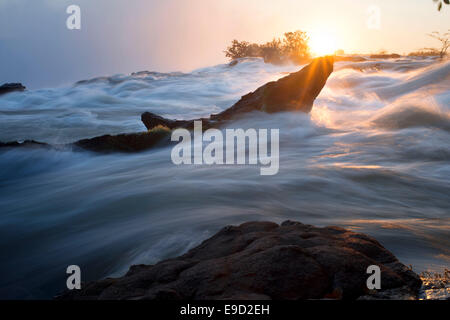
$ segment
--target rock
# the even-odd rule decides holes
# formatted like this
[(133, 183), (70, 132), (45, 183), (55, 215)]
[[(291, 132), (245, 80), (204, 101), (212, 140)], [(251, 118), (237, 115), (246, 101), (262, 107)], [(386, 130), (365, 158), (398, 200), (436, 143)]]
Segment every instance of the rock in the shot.
[(20, 83), (6, 83), (1, 86), (0, 87), (0, 95), (16, 91), (23, 91), (27, 88)]
[[(310, 112), (315, 99), (322, 89), (333, 70), (333, 56), (328, 56), (315, 59), (307, 66), (296, 72), (276, 81), (267, 83), (255, 91), (244, 96), (230, 108), (219, 114), (212, 115), (208, 118), (198, 119), (202, 121), (203, 130), (223, 125), (226, 121), (234, 119), (243, 114), (253, 111), (262, 111), (270, 113), (285, 111), (293, 111)], [(112, 135), (106, 135), (78, 141), (73, 144), (76, 148), (102, 153), (117, 152), (138, 152), (158, 146), (170, 144), (170, 130), (180, 128), (193, 129), (195, 120), (175, 120), (167, 119), (149, 112), (141, 114), (141, 119), (149, 131), (140, 133)], [(84, 84), (88, 82), (78, 82)]]
[[(182, 128), (193, 128), (194, 120), (173, 120), (165, 118), (150, 112), (146, 112), (141, 115), (141, 121), (144, 123), (148, 130), (152, 130), (154, 128), (158, 126), (165, 127), (169, 129)], [(209, 123), (210, 118), (204, 118), (195, 120), (202, 120), (204, 124)]]
[(170, 131), (163, 128), (158, 128), (150, 131), (141, 133), (123, 134), (113, 136), (109, 135), (106, 135), (89, 139), (84, 139), (74, 143), (75, 146), (86, 150), (105, 153), (112, 152), (135, 152), (142, 151), (161, 144), (165, 145), (170, 142)]
[(369, 58), (374, 59), (385, 59), (398, 58), (402, 57), (398, 54), (374, 54), (369, 56), (371, 57)]
[[(310, 64), (298, 71), (276, 81), (270, 82), (262, 86), (255, 91), (244, 96), (234, 105), (221, 113), (202, 119), (195, 120), (202, 120), (204, 128), (207, 128), (222, 125), (224, 121), (234, 119), (243, 114), (254, 111), (261, 111), (270, 113), (286, 111), (299, 111), (307, 113), (311, 111), (314, 101), (321, 91), (333, 70), (333, 65), (334, 61), (332, 56), (328, 56), (314, 59)], [(173, 120), (167, 119), (149, 112), (146, 112), (140, 117), (147, 129), (151, 129), (158, 125), (165, 126), (171, 129), (179, 127), (188, 128), (193, 128), (193, 120)]]
[(0, 148), (15, 148), (20, 147), (35, 148), (50, 147), (48, 144), (32, 140), (26, 140), (22, 142), (20, 142), (16, 141), (3, 143), (4, 142), (0, 142)]
[(364, 57), (358, 56), (335, 56), (334, 59), (335, 62), (347, 61), (354, 62), (360, 62), (367, 61)]
[(367, 289), (366, 282), (369, 276), (366, 272), (368, 265), (378, 265), (381, 269), (381, 289), (374, 294), (401, 290), (416, 296), (421, 286), (421, 280), (417, 275), (397, 260), (395, 256), (374, 239), (364, 234), (356, 233), (337, 227), (319, 228), (297, 222), (287, 221), (280, 225), (270, 222), (250, 222), (237, 226), (228, 226), (182, 256), (162, 261), (154, 265), (144, 265), (132, 266), (124, 277), (114, 279), (110, 278), (89, 283), (83, 286), (81, 290), (68, 291), (56, 298), (65, 300), (80, 299), (157, 299), (168, 300), (240, 299), (275, 299), (279, 300), (316, 299), (356, 299), (362, 297), (367, 299), (373, 292)]
[(214, 120), (225, 120), (230, 119), (240, 114), (256, 110), (270, 113), (286, 111), (301, 111), (307, 113), (311, 111), (315, 99), (321, 91), (333, 70), (333, 65), (334, 61), (332, 56), (328, 56), (315, 59), (308, 65), (297, 72), (291, 74), (276, 81), (267, 83), (255, 91), (244, 96), (234, 105), (220, 114), (210, 117)]

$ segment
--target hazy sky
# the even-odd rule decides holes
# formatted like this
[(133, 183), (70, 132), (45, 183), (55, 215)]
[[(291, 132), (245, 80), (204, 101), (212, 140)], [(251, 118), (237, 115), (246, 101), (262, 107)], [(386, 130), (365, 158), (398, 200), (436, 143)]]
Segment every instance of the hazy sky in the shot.
[[(33, 88), (62, 85), (90, 77), (145, 70), (158, 71), (188, 71), (192, 69), (225, 62), (223, 51), (232, 39), (264, 42), (280, 36), (286, 31), (304, 30), (308, 31), (325, 30), (335, 35), (337, 47), (349, 52), (372, 52), (382, 50), (405, 53), (424, 47), (438, 46), (438, 42), (425, 35), (433, 30), (444, 31), (450, 28), (450, 6), (445, 6), (439, 14), (433, 0), (196, 0), (0, 0), (0, 82), (21, 82), (28, 87)], [(73, 3), (81, 7), (81, 30), (67, 30), (66, 25), (66, 8)], [(368, 16), (367, 11), (372, 4), (380, 8), (380, 29), (368, 29), (367, 24)]]

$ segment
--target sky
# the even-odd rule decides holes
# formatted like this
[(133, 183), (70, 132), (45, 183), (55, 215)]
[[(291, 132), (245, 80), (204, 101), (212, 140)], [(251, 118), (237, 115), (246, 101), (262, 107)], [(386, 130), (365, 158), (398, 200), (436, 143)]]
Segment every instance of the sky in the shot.
[[(446, 32), (450, 27), (450, 6), (445, 6), (439, 13), (433, 0), (218, 0), (0, 0), (0, 84), (6, 82), (21, 82), (30, 89), (68, 85), (76, 81), (93, 77), (146, 70), (163, 72), (176, 71), (186, 71), (227, 62), (223, 52), (233, 39), (261, 42), (270, 41), (288, 31), (302, 30), (314, 34), (326, 33), (333, 36), (336, 47), (342, 49), (347, 53), (368, 53), (383, 50), (403, 54), (425, 47), (436, 47), (439, 43), (426, 35), (433, 31)], [(69, 30), (66, 26), (67, 15), (66, 8), (73, 3), (81, 8), (81, 30)], [(367, 22), (374, 21), (374, 6), (379, 12), (379, 25)]]

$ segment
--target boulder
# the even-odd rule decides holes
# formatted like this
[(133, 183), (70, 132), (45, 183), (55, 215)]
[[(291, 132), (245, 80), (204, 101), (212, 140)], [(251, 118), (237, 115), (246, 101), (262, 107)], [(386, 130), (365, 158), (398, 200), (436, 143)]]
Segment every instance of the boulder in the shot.
[[(244, 96), (236, 103), (231, 107), (218, 114), (212, 115), (208, 118), (200, 119), (195, 120), (202, 120), (204, 128), (219, 126), (228, 120), (234, 119), (243, 114), (254, 111), (261, 111), (271, 113), (287, 111), (299, 111), (307, 113), (311, 111), (314, 101), (321, 91), (333, 70), (333, 55), (314, 59), (311, 63), (300, 70), (276, 81), (270, 82), (260, 87), (256, 90)], [(194, 120), (173, 120), (167, 119), (149, 112), (146, 112), (140, 117), (144, 124), (149, 130), (159, 125), (165, 126), (171, 129), (179, 127), (188, 128), (192, 128)]]
[[(65, 300), (104, 299), (112, 300), (121, 299), (203, 300), (208, 299), (269, 299), (284, 300), (313, 299), (353, 299), (364, 298), (384, 292), (405, 292), (414, 297), (421, 287), (421, 280), (417, 275), (397, 260), (395, 256), (374, 239), (361, 233), (356, 233), (337, 227), (318, 228), (298, 222), (286, 221), (280, 225), (270, 222), (250, 222), (237, 226), (228, 226), (185, 254), (175, 258), (162, 261), (154, 265), (137, 265), (130, 268), (127, 274), (120, 278), (110, 278), (85, 284), (81, 290), (68, 291), (56, 298)], [(381, 270), (381, 290), (375, 292), (368, 289), (366, 283), (369, 276), (366, 272), (369, 265), (378, 265)]]
[(334, 59), (335, 62), (339, 62), (343, 61), (348, 62), (360, 62), (367, 61), (364, 57), (358, 56), (335, 56)]
[(170, 142), (170, 131), (164, 128), (158, 128), (150, 131), (141, 133), (121, 134), (113, 136), (108, 135), (87, 139), (80, 140), (74, 143), (75, 146), (86, 150), (105, 153), (114, 152), (139, 152), (150, 148), (155, 147), (159, 144), (166, 145)]
[(0, 95), (16, 91), (23, 91), (27, 88), (20, 83), (6, 83), (1, 86), (0, 87)]
[[(314, 59), (310, 64), (298, 71), (276, 81), (270, 82), (257, 89), (257, 90), (242, 97), (238, 102), (228, 109), (216, 115), (212, 115), (208, 118), (198, 119), (202, 121), (202, 129), (206, 130), (213, 127), (220, 127), (227, 121), (238, 118), (242, 114), (254, 111), (261, 111), (270, 113), (286, 111), (293, 111), (310, 112), (315, 99), (319, 94), (333, 70), (333, 56), (328, 56)], [(167, 119), (153, 113), (146, 112), (141, 115), (141, 119), (148, 130), (148, 132), (113, 135), (106, 135), (78, 141), (72, 144), (77, 148), (101, 153), (118, 152), (137, 152), (160, 146), (170, 144), (170, 130), (180, 128), (193, 129), (195, 120), (175, 120)]]

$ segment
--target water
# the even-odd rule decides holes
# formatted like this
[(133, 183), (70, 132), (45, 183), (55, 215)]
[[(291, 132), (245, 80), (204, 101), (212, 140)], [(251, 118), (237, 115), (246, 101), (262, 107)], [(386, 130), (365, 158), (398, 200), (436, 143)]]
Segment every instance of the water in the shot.
[[(174, 166), (170, 159), (170, 147), (134, 154), (98, 155), (86, 152), (74, 152), (65, 146), (57, 150), (0, 150), (0, 298), (50, 298), (65, 288), (66, 268), (72, 264), (80, 265), (84, 281), (123, 274), (131, 264), (149, 264), (181, 254), (227, 225), (252, 220), (268, 220), (278, 222), (291, 219), (318, 226), (337, 225), (372, 235), (406, 264), (412, 264), (416, 271), (439, 271), (450, 265), (450, 62), (437, 63), (431, 59), (401, 59), (384, 61), (335, 63), (335, 70), (318, 98), (310, 115), (290, 113), (271, 114), (253, 113), (233, 123), (232, 128), (280, 128), (280, 172), (274, 176), (261, 176), (257, 166)], [(44, 89), (0, 96), (0, 141), (32, 139), (59, 144), (108, 133), (134, 132), (146, 130), (139, 118), (142, 112), (149, 111), (169, 117), (188, 119), (216, 113), (232, 105), (242, 95), (269, 81), (277, 79), (299, 68), (294, 66), (273, 66), (252, 58), (232, 67), (221, 65), (186, 73), (163, 74), (146, 72), (128, 76), (122, 75), (93, 79), (66, 88)]]

